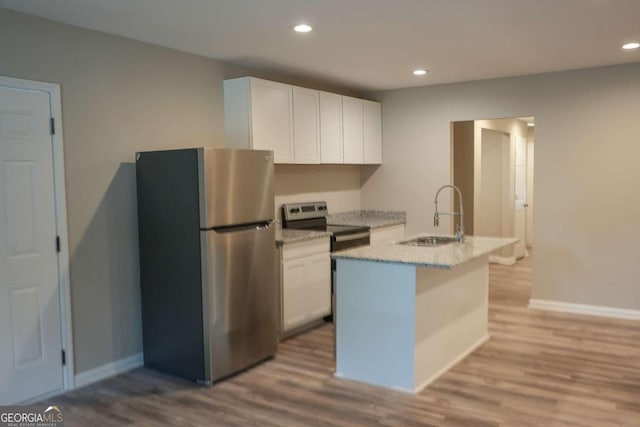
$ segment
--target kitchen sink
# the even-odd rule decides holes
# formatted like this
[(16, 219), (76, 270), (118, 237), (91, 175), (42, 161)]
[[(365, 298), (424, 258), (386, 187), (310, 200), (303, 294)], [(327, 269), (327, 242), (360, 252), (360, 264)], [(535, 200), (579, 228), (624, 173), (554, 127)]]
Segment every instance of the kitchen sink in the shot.
[(424, 236), (420, 237), (398, 243), (398, 244), (410, 246), (422, 246), (433, 247), (459, 241), (456, 237), (448, 236)]

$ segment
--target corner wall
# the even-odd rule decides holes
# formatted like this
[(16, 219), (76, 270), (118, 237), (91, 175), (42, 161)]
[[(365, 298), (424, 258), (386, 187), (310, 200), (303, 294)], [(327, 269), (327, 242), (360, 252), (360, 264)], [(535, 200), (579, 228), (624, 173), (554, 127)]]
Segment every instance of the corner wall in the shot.
[(640, 111), (640, 63), (610, 67), (378, 92), (371, 96), (383, 103), (383, 145), (385, 164), (369, 176), (363, 178), (362, 208), (389, 206), (408, 211), (407, 233), (432, 232), (433, 196), (438, 187), (451, 181), (450, 122), (455, 121), (509, 117), (536, 116), (535, 188), (536, 204), (534, 223), (535, 243), (533, 297), (539, 299), (640, 310), (640, 227), (636, 226), (640, 213), (640, 198), (636, 197), (640, 171), (636, 164), (640, 154), (637, 122)]
[[(474, 218), (475, 212), (473, 200), (475, 200), (474, 185), (475, 180), (474, 177), (474, 121), (453, 122), (453, 161), (454, 183), (460, 190), (463, 195), (464, 221), (464, 228), (465, 234), (474, 235)], [(459, 203), (457, 198), (454, 198), (454, 211), (459, 211)], [(453, 219), (457, 223), (458, 217)]]

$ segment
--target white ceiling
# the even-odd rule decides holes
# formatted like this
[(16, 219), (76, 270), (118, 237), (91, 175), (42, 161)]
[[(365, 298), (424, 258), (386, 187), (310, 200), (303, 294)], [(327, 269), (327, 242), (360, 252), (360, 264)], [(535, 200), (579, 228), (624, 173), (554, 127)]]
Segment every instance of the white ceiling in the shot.
[[(306, 75), (312, 78), (362, 90), (375, 90), (510, 76), (640, 61), (640, 49), (625, 52), (620, 46), (627, 41), (640, 41), (640, 0), (0, 0), (0, 6), (55, 20), (245, 65), (276, 71)], [(314, 31), (308, 34), (295, 34), (290, 27), (303, 21), (313, 25)], [(410, 72), (419, 66), (431, 71), (425, 77), (414, 77)]]

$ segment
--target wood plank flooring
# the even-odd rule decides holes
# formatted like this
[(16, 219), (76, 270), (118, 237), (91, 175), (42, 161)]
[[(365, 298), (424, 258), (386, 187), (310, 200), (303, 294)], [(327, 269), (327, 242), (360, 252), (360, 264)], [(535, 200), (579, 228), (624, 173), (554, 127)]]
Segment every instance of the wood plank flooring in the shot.
[(333, 378), (333, 329), (330, 323), (281, 343), (277, 357), (229, 380), (211, 387), (202, 387), (145, 369), (137, 370), (46, 401), (63, 409), (67, 426), (348, 426), (640, 426), (640, 322), (609, 319), (530, 310), (526, 306), (530, 295), (531, 261), (530, 257), (510, 267), (494, 265), (490, 267), (490, 340), (484, 345), (416, 396)]

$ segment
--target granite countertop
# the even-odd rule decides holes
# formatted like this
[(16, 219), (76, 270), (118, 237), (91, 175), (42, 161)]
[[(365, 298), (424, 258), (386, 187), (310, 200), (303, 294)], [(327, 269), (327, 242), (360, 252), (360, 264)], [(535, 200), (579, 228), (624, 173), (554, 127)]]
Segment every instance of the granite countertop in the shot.
[[(423, 267), (447, 269), (451, 269), (456, 266), (510, 245), (519, 241), (514, 238), (503, 238), (466, 236), (463, 243), (456, 242), (434, 247), (426, 247), (395, 244), (385, 244), (373, 246), (368, 246), (337, 252), (331, 254), (332, 259), (362, 260), (366, 261), (407, 264)], [(410, 240), (417, 237), (425, 236), (428, 234), (423, 234), (410, 237), (405, 240)]]
[(388, 226), (406, 223), (406, 212), (396, 211), (362, 210), (358, 211), (354, 211), (329, 214), (327, 218), (327, 223), (330, 225), (367, 226), (373, 229)]
[(290, 243), (294, 243), (318, 238), (327, 237), (331, 235), (330, 233), (322, 231), (301, 230), (283, 229), (276, 229), (276, 243), (279, 245)]

